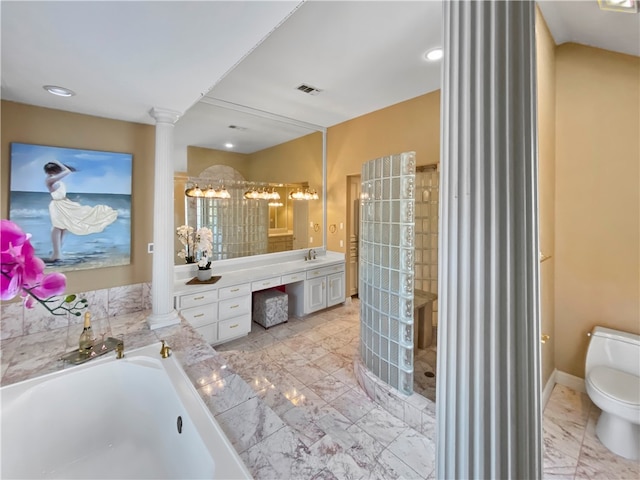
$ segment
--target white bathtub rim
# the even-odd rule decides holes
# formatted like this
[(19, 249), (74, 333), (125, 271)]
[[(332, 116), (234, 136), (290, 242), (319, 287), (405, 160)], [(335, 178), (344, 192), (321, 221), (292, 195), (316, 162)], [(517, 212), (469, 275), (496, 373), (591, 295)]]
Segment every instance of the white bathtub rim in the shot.
[(209, 408), (200, 396), (197, 390), (174, 355), (164, 359), (160, 355), (161, 341), (153, 344), (126, 351), (123, 359), (115, 359), (115, 353), (108, 354), (80, 365), (66, 367), (62, 369), (18, 382), (0, 387), (0, 406), (3, 401), (3, 394), (15, 390), (24, 392), (40, 384), (64, 375), (68, 375), (74, 372), (113, 362), (131, 362), (151, 368), (164, 369), (175, 387), (174, 376), (178, 377), (182, 388), (175, 388), (175, 392), (183, 403), (212, 458), (219, 459), (220, 447), (227, 451), (225, 457), (232, 465), (220, 465), (216, 459), (216, 477), (225, 478), (234, 478), (252, 479), (251, 474), (235, 449), (220, 426)]

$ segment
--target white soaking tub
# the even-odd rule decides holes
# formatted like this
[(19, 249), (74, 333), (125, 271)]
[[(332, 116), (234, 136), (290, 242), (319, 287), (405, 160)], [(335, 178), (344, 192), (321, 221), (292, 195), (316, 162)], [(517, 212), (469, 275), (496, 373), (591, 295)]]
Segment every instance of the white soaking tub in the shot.
[(1, 434), (0, 457), (1, 478), (58, 478), (161, 479), (168, 478), (191, 479), (202, 478), (219, 479), (252, 478), (247, 469), (174, 356), (162, 360), (159, 343), (127, 352), (123, 359), (116, 359), (115, 354), (60, 371), (0, 388), (0, 430)]

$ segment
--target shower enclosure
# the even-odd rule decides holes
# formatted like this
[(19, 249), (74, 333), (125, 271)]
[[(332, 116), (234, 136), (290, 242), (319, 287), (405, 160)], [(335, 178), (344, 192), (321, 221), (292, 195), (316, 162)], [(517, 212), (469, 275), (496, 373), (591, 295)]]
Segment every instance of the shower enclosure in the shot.
[(414, 273), (415, 152), (409, 152), (380, 158), (365, 163), (362, 168), (359, 296), (361, 324), (360, 347), (361, 358), (366, 368), (387, 384), (408, 395), (413, 391), (413, 307)]

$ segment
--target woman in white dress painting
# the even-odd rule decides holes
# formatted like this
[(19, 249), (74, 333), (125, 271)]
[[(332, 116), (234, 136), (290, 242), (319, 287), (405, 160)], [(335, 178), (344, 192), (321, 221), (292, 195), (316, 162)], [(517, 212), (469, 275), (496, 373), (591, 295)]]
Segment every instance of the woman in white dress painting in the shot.
[(64, 235), (68, 231), (76, 235), (86, 235), (103, 231), (106, 227), (115, 221), (117, 217), (117, 211), (107, 205), (85, 206), (70, 200), (66, 196), (66, 186), (61, 180), (71, 173), (76, 171), (76, 169), (56, 161), (45, 164), (44, 170), (47, 175), (45, 182), (47, 188), (53, 198), (49, 205), (49, 211), (52, 225), (51, 236), (53, 249), (51, 258), (46, 261), (51, 262), (59, 261), (62, 257), (61, 248)]

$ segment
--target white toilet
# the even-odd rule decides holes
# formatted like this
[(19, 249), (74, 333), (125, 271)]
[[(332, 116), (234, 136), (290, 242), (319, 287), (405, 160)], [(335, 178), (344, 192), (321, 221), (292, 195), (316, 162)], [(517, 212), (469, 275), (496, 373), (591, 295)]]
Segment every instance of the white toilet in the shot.
[(596, 326), (591, 333), (586, 359), (585, 386), (590, 399), (602, 410), (595, 432), (603, 445), (616, 454), (629, 459), (636, 460), (640, 459), (640, 335), (633, 334), (602, 327)]

